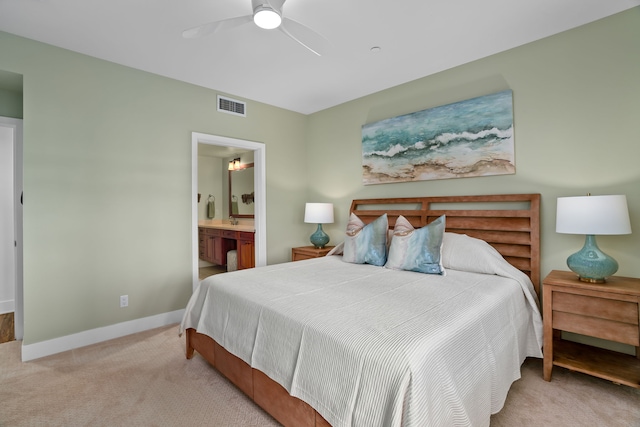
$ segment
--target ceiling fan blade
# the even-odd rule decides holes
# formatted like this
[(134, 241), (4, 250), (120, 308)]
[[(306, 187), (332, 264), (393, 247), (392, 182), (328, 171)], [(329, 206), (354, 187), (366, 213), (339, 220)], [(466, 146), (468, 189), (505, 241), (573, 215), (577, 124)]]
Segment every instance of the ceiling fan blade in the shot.
[(329, 41), (324, 37), (310, 28), (291, 19), (287, 18), (283, 18), (283, 22), (278, 29), (295, 41), (319, 57), (323, 55), (328, 51)]
[(253, 21), (253, 15), (246, 15), (243, 16), (216, 21), (191, 28), (183, 31), (182, 36), (189, 39), (202, 37), (216, 32), (222, 30), (228, 30), (245, 24)]

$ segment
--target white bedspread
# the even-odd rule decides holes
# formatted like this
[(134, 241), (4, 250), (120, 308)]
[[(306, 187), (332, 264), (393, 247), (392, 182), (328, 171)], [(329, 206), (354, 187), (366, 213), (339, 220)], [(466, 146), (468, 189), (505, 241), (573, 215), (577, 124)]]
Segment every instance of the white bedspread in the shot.
[[(264, 373), (313, 407), (333, 426), (489, 426), (490, 415), (501, 410), (511, 383), (520, 377), (520, 367), (526, 356), (542, 357), (542, 323), (531, 287), (516, 274), (512, 278), (450, 270), (444, 276), (392, 270), (368, 265), (356, 265), (343, 262), (340, 256), (330, 256), (213, 276), (202, 282), (188, 304), (179, 332), (191, 327), (211, 337), (233, 354)], [(495, 267), (499, 274), (510, 275), (510, 268)]]

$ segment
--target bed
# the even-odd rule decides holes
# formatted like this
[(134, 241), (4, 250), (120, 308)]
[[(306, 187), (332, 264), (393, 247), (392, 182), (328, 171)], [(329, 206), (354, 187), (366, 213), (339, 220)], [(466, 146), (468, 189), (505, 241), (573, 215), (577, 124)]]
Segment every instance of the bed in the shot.
[[(432, 232), (438, 222), (444, 229), (438, 262), (443, 269), (437, 275), (386, 266), (344, 261), (351, 256), (347, 234), (342, 254), (239, 271), (204, 279), (188, 303), (179, 331), (186, 335), (186, 358), (198, 353), (284, 426), (489, 426), (490, 415), (501, 410), (511, 383), (520, 377), (520, 366), (526, 357), (542, 357), (542, 324), (538, 305), (539, 281), (539, 194), (512, 194), (506, 195), (431, 197), (353, 200), (349, 214), (369, 229), (384, 218), (390, 229), (386, 252), (390, 260), (405, 235), (417, 235), (419, 230)], [(412, 230), (408, 233), (399, 232), (404, 227)]]

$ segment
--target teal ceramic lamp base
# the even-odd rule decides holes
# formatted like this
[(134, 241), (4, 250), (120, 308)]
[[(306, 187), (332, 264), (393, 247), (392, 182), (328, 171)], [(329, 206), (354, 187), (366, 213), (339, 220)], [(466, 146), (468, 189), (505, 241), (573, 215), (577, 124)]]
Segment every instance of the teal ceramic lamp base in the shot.
[(318, 224), (317, 230), (310, 236), (310, 240), (312, 244), (313, 244), (315, 248), (324, 248), (327, 243), (328, 243), (330, 239), (328, 235), (324, 232), (321, 224)]
[(613, 275), (618, 269), (618, 265), (617, 261), (600, 250), (596, 243), (595, 235), (587, 235), (582, 249), (569, 257), (567, 260), (567, 266), (578, 275), (581, 281), (596, 283), (604, 283), (606, 278)]

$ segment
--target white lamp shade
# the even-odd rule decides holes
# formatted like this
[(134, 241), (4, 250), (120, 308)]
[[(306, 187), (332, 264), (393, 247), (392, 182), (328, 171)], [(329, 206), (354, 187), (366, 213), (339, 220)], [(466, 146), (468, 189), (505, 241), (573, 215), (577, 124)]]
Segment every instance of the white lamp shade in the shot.
[(605, 195), (601, 196), (559, 197), (557, 201), (556, 232), (570, 234), (599, 235), (609, 235), (630, 234), (631, 230), (626, 195)]
[(304, 223), (311, 223), (326, 224), (334, 222), (333, 205), (332, 203), (306, 203), (305, 210)]

